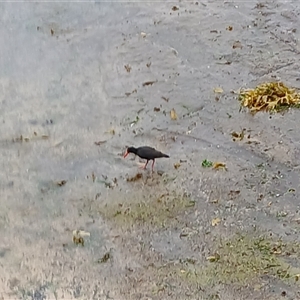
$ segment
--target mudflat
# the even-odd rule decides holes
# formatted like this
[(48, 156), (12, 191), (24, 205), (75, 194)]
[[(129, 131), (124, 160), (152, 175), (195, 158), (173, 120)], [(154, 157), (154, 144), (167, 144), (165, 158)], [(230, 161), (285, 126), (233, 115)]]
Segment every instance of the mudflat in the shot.
[[(242, 1), (142, 2), (29, 3), (1, 3), (0, 8), (1, 71), (0, 184), (0, 299), (7, 299), (222, 299), (300, 299), (299, 286), (299, 223), (299, 111), (294, 109), (278, 114), (259, 113), (252, 115), (245, 109), (240, 110), (237, 92), (240, 88), (252, 88), (263, 82), (281, 81), (289, 86), (299, 88), (300, 34), (300, 4), (296, 1)], [(140, 160), (132, 155), (122, 158), (127, 146), (139, 146), (148, 145), (170, 155), (169, 159), (156, 160), (155, 171), (139, 169)], [(215, 169), (210, 163), (219, 163)]]

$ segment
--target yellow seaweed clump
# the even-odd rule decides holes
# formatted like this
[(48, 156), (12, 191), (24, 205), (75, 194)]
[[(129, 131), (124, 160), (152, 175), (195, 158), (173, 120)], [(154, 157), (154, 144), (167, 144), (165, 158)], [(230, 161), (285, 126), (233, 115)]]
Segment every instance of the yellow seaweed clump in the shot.
[(255, 113), (259, 111), (263, 111), (276, 112), (284, 110), (290, 107), (295, 107), (300, 108), (300, 95), (295, 89), (291, 89), (286, 86), (281, 82), (271, 82), (258, 85), (255, 89), (246, 89), (240, 91), (239, 100), (241, 101), (241, 105), (249, 108), (252, 113)]

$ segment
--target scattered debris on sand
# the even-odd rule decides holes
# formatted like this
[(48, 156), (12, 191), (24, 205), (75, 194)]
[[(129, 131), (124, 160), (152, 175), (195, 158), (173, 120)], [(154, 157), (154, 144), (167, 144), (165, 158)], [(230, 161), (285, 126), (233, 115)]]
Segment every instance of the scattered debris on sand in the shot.
[(103, 256), (102, 258), (98, 259), (98, 261), (96, 262), (101, 263), (106, 263), (110, 258), (111, 260), (111, 253), (110, 252), (106, 252)]
[(133, 182), (137, 181), (142, 178), (142, 173), (137, 173), (135, 176), (127, 178), (127, 180), (126, 178), (127, 182)]
[(174, 108), (170, 111), (170, 114), (171, 120), (177, 120), (178, 118), (177, 114)]
[(213, 162), (206, 159), (202, 161), (202, 167), (207, 168), (213, 167), (212, 168), (217, 170), (219, 169), (222, 169), (227, 171), (227, 168), (225, 163), (219, 162)]
[(225, 163), (219, 162), (215, 162), (213, 165), (213, 169), (218, 169), (216, 170), (221, 169), (228, 171), (227, 170), (227, 168)]
[(83, 246), (84, 246), (84, 238), (82, 237), (86, 236), (90, 236), (90, 233), (85, 231), (79, 230), (74, 230), (72, 234), (73, 234), (72, 241), (73, 239), (73, 243), (77, 245), (80, 244)]
[(94, 142), (94, 143), (96, 146), (100, 146), (108, 141), (104, 140), (102, 141)]
[(240, 140), (238, 141), (242, 141), (244, 139), (246, 130), (244, 127), (241, 132), (237, 132), (235, 131), (231, 132), (232, 138), (233, 136), (233, 141)]
[(57, 185), (61, 187), (62, 186), (63, 186), (68, 182), (65, 180), (61, 180), (55, 183), (57, 184)]

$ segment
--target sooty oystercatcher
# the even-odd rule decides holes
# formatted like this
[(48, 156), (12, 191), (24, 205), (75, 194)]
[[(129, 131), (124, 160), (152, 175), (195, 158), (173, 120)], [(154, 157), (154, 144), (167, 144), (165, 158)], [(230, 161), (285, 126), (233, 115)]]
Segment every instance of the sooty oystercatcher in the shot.
[(156, 157), (157, 158), (163, 158), (161, 157), (169, 158), (169, 156), (151, 147), (145, 146), (141, 147), (137, 147), (139, 148), (132, 147), (128, 147), (124, 155), (124, 159), (129, 153), (132, 153), (139, 156), (140, 158), (145, 159), (147, 160), (145, 165), (143, 168), (145, 170), (148, 163), (150, 159), (151, 160), (153, 161), (152, 166), (152, 172), (153, 170), (153, 169)]

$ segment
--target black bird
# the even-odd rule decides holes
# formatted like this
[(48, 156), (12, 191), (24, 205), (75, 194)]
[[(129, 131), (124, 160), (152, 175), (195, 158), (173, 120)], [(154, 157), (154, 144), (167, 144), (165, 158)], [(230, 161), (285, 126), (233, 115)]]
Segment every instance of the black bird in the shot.
[(150, 159), (151, 160), (153, 161), (152, 166), (152, 173), (156, 157), (157, 158), (163, 158), (161, 157), (169, 158), (169, 156), (151, 147), (145, 146), (142, 147), (137, 147), (139, 148), (132, 147), (128, 147), (124, 155), (124, 159), (129, 153), (134, 153), (134, 154), (139, 156), (140, 158), (145, 159), (147, 160), (145, 165), (143, 168), (145, 170), (148, 163)]

